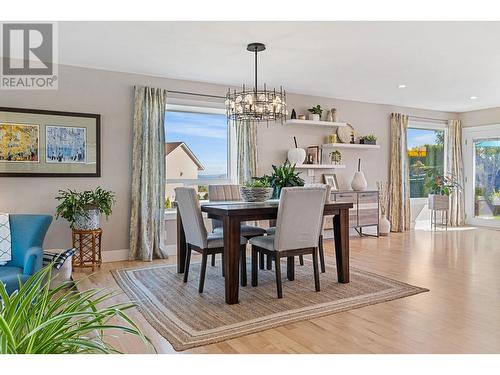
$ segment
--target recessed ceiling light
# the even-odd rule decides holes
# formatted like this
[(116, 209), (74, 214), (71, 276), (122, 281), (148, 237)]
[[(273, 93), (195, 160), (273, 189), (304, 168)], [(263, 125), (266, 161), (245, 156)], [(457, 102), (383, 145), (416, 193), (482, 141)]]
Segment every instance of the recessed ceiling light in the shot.
[(479, 98), (476, 96), (470, 96), (471, 101), (472, 100), (475, 100)]
[(400, 89), (403, 89), (407, 87), (405, 84), (402, 84), (398, 85), (399, 90)]

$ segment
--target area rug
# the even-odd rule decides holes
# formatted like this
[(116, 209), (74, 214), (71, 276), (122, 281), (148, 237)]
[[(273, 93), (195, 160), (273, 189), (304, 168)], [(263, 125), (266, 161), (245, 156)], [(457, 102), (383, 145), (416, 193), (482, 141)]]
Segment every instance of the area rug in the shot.
[[(311, 261), (306, 261), (304, 266), (296, 265), (295, 281), (288, 281), (283, 273), (283, 299), (277, 299), (274, 271), (259, 270), (259, 287), (246, 286), (240, 288), (240, 304), (228, 305), (224, 302), (224, 280), (221, 274), (220, 261), (216, 267), (208, 266), (203, 294), (198, 293), (198, 285), (200, 264), (192, 262), (188, 282), (183, 284), (182, 275), (176, 272), (176, 265), (156, 265), (112, 271), (114, 278), (131, 300), (137, 303), (139, 309), (149, 323), (179, 351), (195, 347), (218, 342), (298, 321), (314, 318), (421, 293), (428, 290), (357, 269), (351, 268), (351, 282), (347, 284), (337, 284), (336, 269), (331, 263), (327, 265), (326, 273), (321, 274), (321, 291), (315, 293)], [(281, 269), (286, 270), (285, 262)]]

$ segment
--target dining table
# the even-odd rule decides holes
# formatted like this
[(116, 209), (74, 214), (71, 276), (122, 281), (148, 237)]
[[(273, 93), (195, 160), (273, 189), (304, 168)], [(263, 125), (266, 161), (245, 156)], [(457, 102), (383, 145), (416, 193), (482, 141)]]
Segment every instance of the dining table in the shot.
[[(207, 214), (208, 218), (218, 219), (223, 222), (224, 243), (225, 303), (230, 304), (235, 304), (239, 302), (239, 272), (240, 250), (240, 223), (247, 221), (272, 220), (277, 219), (279, 200), (270, 200), (265, 202), (223, 201), (201, 203), (201, 210)], [(333, 216), (333, 225), (335, 252), (337, 271), (337, 282), (342, 283), (349, 283), (349, 209), (353, 207), (353, 203), (325, 203), (323, 216)], [(177, 273), (184, 273), (187, 250), (186, 239), (181, 217), (177, 209)], [(288, 257), (287, 262), (287, 278), (293, 281), (295, 264), (294, 257)]]

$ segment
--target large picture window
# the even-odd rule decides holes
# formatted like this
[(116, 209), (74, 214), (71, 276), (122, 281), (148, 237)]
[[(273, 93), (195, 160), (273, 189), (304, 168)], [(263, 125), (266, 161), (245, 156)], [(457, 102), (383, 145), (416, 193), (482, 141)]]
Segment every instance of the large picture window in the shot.
[(208, 198), (208, 184), (230, 183), (232, 174), (231, 167), (231, 134), (225, 114), (222, 109), (192, 107), (173, 105), (167, 107), (165, 119), (166, 149), (166, 209), (170, 208), (175, 196), (175, 187), (182, 186), (191, 186), (197, 189), (200, 199), (204, 200)]
[(407, 138), (409, 165), (410, 191), (410, 198), (427, 198), (429, 189), (427, 185), (430, 179), (437, 174), (443, 174), (445, 170), (446, 132), (445, 126), (424, 124), (423, 125), (410, 123), (407, 133)]

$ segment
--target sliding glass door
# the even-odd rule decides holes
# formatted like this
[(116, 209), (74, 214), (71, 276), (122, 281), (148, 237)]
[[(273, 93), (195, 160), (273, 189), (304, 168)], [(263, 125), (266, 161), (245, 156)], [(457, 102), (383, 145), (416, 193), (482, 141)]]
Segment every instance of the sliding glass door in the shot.
[(500, 125), (494, 125), (485, 127), (469, 128), (464, 129), (464, 162), (466, 182), (465, 190), (466, 198), (466, 208), (467, 222), (476, 225), (482, 225), (494, 227), (500, 227)]

